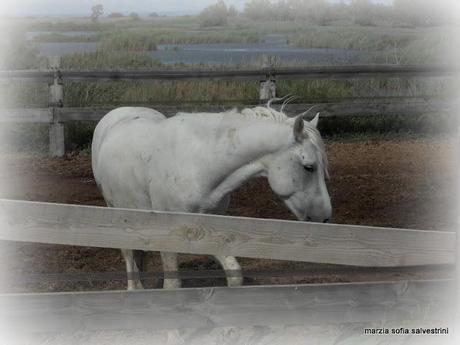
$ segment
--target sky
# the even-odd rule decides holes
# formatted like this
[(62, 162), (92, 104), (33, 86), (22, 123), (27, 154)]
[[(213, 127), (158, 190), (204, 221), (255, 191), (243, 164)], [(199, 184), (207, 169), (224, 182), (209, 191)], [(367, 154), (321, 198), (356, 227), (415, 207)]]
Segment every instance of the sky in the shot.
[[(89, 15), (91, 7), (96, 4), (101, 3), (104, 7), (104, 13), (119, 12), (126, 13), (135, 12), (139, 14), (147, 14), (152, 12), (163, 13), (188, 14), (194, 14), (199, 12), (205, 7), (216, 2), (216, 0), (133, 0), (32, 0), (0, 0), (0, 15), (21, 16), (42, 16), (73, 15), (78, 16), (85, 15)], [(238, 9), (242, 9), (246, 0), (226, 0), (227, 5), (235, 5)], [(372, 1), (389, 4), (392, 0), (374, 0)], [(332, 2), (339, 0), (330, 0)]]

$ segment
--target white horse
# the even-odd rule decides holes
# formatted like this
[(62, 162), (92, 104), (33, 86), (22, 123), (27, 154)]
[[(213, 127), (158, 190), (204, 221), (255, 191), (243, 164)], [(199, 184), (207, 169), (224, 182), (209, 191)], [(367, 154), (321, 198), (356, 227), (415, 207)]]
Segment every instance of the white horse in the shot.
[[(325, 181), (327, 177), (327, 159), (323, 142), (317, 129), (318, 114), (311, 122), (305, 121), (302, 114), (294, 118), (288, 118), (283, 112), (275, 111), (269, 104), (265, 107), (248, 108), (238, 112), (234, 110), (223, 113), (180, 113), (168, 119), (153, 109), (137, 107), (121, 107), (110, 112), (97, 124), (92, 144), (92, 166), (95, 179), (108, 206), (113, 207), (201, 213), (223, 213), (228, 206), (231, 192), (253, 177), (266, 176), (271, 189), (280, 197), (299, 220), (306, 221), (327, 222), (331, 216), (331, 204)], [(233, 256), (215, 256), (224, 270), (237, 273), (227, 277), (228, 286), (242, 285), (241, 267)], [(140, 280), (133, 275), (139, 271), (131, 249), (123, 249), (123, 253), (128, 273), (128, 289), (143, 288)], [(164, 272), (174, 272), (178, 271), (177, 254), (162, 252), (161, 256)], [(181, 284), (179, 278), (164, 278), (164, 288), (178, 288)]]

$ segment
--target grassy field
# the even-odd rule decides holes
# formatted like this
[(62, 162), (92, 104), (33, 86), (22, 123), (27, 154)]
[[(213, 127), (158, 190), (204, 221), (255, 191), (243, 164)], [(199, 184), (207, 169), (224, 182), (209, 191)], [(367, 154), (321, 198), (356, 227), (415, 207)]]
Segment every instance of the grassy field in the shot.
[[(3, 63), (5, 68), (26, 68), (42, 66), (42, 62), (33, 49), (34, 44), (46, 42), (100, 42), (100, 54), (119, 52), (144, 52), (148, 50), (154, 50), (157, 45), (164, 44), (225, 43), (254, 43), (263, 40), (267, 35), (275, 33), (287, 36), (290, 46), (305, 48), (329, 48), (363, 50), (370, 52), (368, 62), (409, 64), (414, 63), (448, 63), (454, 61), (452, 55), (448, 53), (458, 35), (459, 28), (445, 26), (418, 28), (360, 26), (353, 23), (337, 23), (325, 26), (313, 25), (307, 22), (297, 21), (253, 21), (243, 17), (231, 18), (226, 26), (201, 28), (199, 17), (185, 16), (183, 17), (166, 17), (144, 18), (140, 20), (132, 20), (127, 18), (115, 19), (105, 18), (96, 23), (83, 19), (73, 19), (48, 21), (44, 20), (28, 20), (16, 21), (8, 26), (11, 38), (11, 44), (3, 49), (7, 56), (17, 57), (18, 52), (27, 52), (27, 61), (23, 62), (24, 67), (13, 58), (7, 59), (13, 66)], [(25, 47), (23, 33), (27, 31), (44, 32), (35, 37), (33, 41)], [(71, 31), (83, 32), (90, 31), (93, 35), (78, 34), (72, 37), (61, 33)], [(135, 68), (144, 66), (130, 64), (130, 57), (125, 55), (124, 60), (127, 67)], [(84, 68), (86, 63), (80, 62), (67, 67)], [(145, 66), (150, 67), (151, 63), (145, 61)], [(73, 59), (74, 63), (82, 59)]]
[[(240, 17), (232, 18), (225, 27), (202, 28), (197, 17), (186, 16), (177, 18), (109, 19), (105, 18), (96, 23), (84, 19), (48, 21), (44, 20), (24, 20), (13, 23), (9, 26), (9, 38), (0, 42), (5, 53), (0, 64), (1, 69), (16, 69), (47, 68), (47, 60), (38, 55), (35, 45), (44, 42), (100, 42), (98, 51), (78, 53), (62, 56), (61, 67), (66, 70), (171, 68), (210, 69), (259, 67), (246, 62), (238, 66), (218, 65), (163, 65), (147, 52), (162, 44), (225, 43), (235, 42), (248, 43), (259, 42), (271, 33), (286, 35), (290, 46), (306, 48), (334, 48), (370, 51), (368, 63), (395, 63), (399, 64), (450, 63), (454, 58), (452, 54), (446, 54), (447, 48), (453, 44), (456, 29), (449, 27), (417, 28), (405, 28), (362, 26), (350, 23), (337, 23), (326, 26), (313, 25), (299, 21), (253, 21)], [(138, 82), (98, 83), (66, 83), (64, 105), (71, 107), (100, 106), (117, 106), (126, 104), (185, 103), (203, 103), (229, 101), (237, 105), (258, 100), (259, 82), (220, 82), (204, 81), (186, 82), (142, 81)], [(394, 97), (398, 96), (447, 98), (459, 92), (449, 81), (437, 79), (415, 79), (405, 80), (395, 78), (384, 80), (357, 80), (335, 81), (326, 80), (294, 81), (277, 81), (277, 95), (293, 94), (307, 102), (321, 102), (353, 97)], [(425, 133), (446, 132), (451, 127), (452, 117), (436, 114), (408, 118), (402, 114), (394, 118), (375, 117), (370, 119), (354, 118), (347, 120), (324, 120), (322, 127), (324, 134), (329, 137), (349, 135), (358, 136), (363, 134), (391, 132), (402, 133)], [(48, 85), (15, 82), (0, 85), (1, 104), (5, 107), (48, 107)], [(33, 129), (34, 133), (26, 135), (34, 144), (15, 142), (20, 147), (46, 147), (47, 136), (45, 127), (22, 125), (12, 129), (8, 135), (12, 137), (23, 137)], [(80, 149), (88, 146), (94, 124), (69, 124), (66, 129), (70, 148)], [(26, 31), (44, 31), (29, 42), (24, 39)], [(75, 36), (62, 35), (66, 31), (89, 31), (97, 33), (89, 36), (80, 33)], [(303, 61), (297, 61), (295, 65), (302, 65)]]

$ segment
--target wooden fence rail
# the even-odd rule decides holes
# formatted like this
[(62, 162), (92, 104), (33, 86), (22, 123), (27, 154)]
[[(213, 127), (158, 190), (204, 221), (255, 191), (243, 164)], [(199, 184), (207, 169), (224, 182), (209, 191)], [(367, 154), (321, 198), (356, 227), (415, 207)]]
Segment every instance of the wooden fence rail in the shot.
[[(215, 80), (263, 80), (268, 76), (277, 80), (300, 79), (320, 79), (324, 78), (331, 79), (342, 79), (386, 77), (403, 77), (452, 76), (454, 72), (458, 72), (459, 68), (445, 65), (351, 65), (349, 66), (321, 66), (278, 68), (269, 67), (247, 70), (241, 69), (231, 70), (136, 70), (77, 71), (63, 70), (59, 72), (61, 78), (67, 81), (99, 81), (108, 80), (113, 81), (136, 80), (196, 80), (200, 79)], [(12, 79), (46, 81), (54, 81), (54, 71), (26, 70), (18, 71), (0, 71), (0, 79)]]
[[(407, 116), (431, 113), (448, 113), (455, 109), (456, 103), (438, 99), (416, 98), (391, 99), (357, 100), (345, 102), (321, 103), (292, 103), (286, 109), (286, 114), (291, 115), (300, 113), (315, 105), (315, 111), (320, 112), (322, 117), (370, 116), (375, 115), (403, 115)], [(98, 121), (106, 114), (116, 107), (86, 107), (82, 108), (75, 107), (71, 108), (56, 108), (52, 111), (48, 108), (4, 109), (0, 109), (0, 123), (54, 123), (52, 122), (65, 123), (75, 121)], [(158, 104), (142, 104), (145, 106), (153, 108), (168, 116), (172, 116), (179, 111), (190, 112), (200, 111), (205, 112), (218, 112), (232, 109), (233, 104), (186, 104), (182, 105)], [(254, 107), (255, 103), (241, 105), (237, 108)]]
[(455, 232), (427, 231), (316, 223), (195, 214), (159, 212), (143, 210), (133, 210), (20, 201), (0, 200), (0, 239), (4, 240), (115, 248), (127, 248), (145, 250), (175, 252), (193, 254), (228, 255), (244, 257), (302, 261), (347, 265), (380, 267), (448, 264), (455, 264), (456, 236)]
[(25, 334), (54, 333), (72, 334), (76, 332), (87, 332), (117, 330), (208, 329), (227, 327), (243, 328), (257, 326), (269, 327), (279, 325), (325, 326), (329, 324), (347, 324), (346, 330), (354, 323), (361, 323), (360, 335), (364, 333), (364, 327), (373, 327), (407, 326), (407, 322), (417, 321), (416, 326), (447, 327), (453, 316), (452, 296), (455, 288), (450, 280), (412, 281), (361, 283), (319, 284), (284, 286), (254, 286), (234, 288), (196, 288), (190, 289), (111, 292), (59, 293), (16, 295), (0, 295), (0, 315), (2, 334), (21, 335)]
[[(260, 87), (259, 98), (263, 101), (276, 97), (276, 80), (306, 79), (345, 79), (368, 78), (447, 77), (455, 75), (460, 71), (458, 67), (442, 65), (366, 65), (275, 68), (267, 62), (263, 63), (262, 68), (249, 70), (118, 70), (96, 71), (66, 71), (60, 69), (60, 59), (53, 56), (50, 60), (50, 70), (42, 71), (38, 70), (0, 71), (0, 80), (20, 80), (46, 82), (50, 84), (50, 109), (5, 109), (0, 112), (0, 122), (16, 122), (49, 123), (49, 131), (50, 153), (54, 156), (61, 156), (65, 155), (64, 122), (84, 120), (97, 121), (111, 109), (105, 108), (98, 109), (94, 108), (64, 108), (64, 82), (147, 80), (173, 80), (177, 81), (194, 80), (252, 80), (259, 81)], [(418, 114), (449, 109), (451, 108), (440, 100), (413, 99), (389, 102), (333, 103), (320, 104), (317, 109), (325, 116), (348, 116), (410, 114)], [(156, 109), (168, 115), (173, 115), (179, 108), (155, 105)], [(199, 108), (202, 111), (222, 110), (221, 106), (212, 105)], [(192, 111), (198, 108), (182, 107), (181, 111)], [(302, 110), (311, 105), (303, 104)]]

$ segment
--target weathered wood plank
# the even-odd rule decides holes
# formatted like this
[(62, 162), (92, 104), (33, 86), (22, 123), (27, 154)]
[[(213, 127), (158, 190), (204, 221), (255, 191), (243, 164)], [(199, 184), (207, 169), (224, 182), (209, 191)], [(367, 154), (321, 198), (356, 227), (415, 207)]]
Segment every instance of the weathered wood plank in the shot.
[(47, 108), (19, 108), (15, 109), (0, 109), (0, 123), (48, 123), (52, 122), (53, 118), (52, 112)]
[[(74, 81), (96, 80), (101, 81), (107, 80), (114, 81), (147, 79), (166, 80), (194, 80), (198, 79), (219, 80), (264, 80), (268, 74), (278, 79), (320, 79), (325, 78), (329, 79), (389, 77), (439, 76), (452, 76), (460, 70), (457, 66), (432, 65), (353, 65), (351, 66), (321, 66), (278, 68), (272, 68), (245, 70), (133, 70), (80, 71), (61, 71), (63, 79)], [(50, 71), (28, 70), (21, 70), (17, 71), (0, 71), (0, 79), (11, 79), (52, 80), (54, 73)]]
[(54, 72), (50, 70), (0, 70), (0, 80), (22, 80), (32, 82), (45, 82), (49, 83), (53, 82), (54, 76)]
[(49, 88), (50, 92), (49, 105), (50, 103), (50, 110), (53, 114), (53, 121), (49, 127), (49, 152), (51, 156), (58, 157), (62, 157), (65, 153), (65, 137), (64, 124), (59, 122), (56, 117), (55, 109), (63, 107), (64, 97), (64, 92), (63, 83), (59, 72), (60, 60), (61, 60), (59, 56), (54, 56), (50, 58), (50, 66), (54, 73), (54, 79), (53, 84), (51, 84)]
[[(454, 109), (452, 103), (440, 100), (420, 99), (406, 99), (408, 100), (363, 101), (332, 103), (311, 103), (291, 104), (286, 110), (287, 115), (294, 115), (300, 113), (315, 105), (315, 111), (320, 113), (322, 117), (366, 116), (379, 115), (391, 116), (392, 115), (403, 115), (407, 116), (424, 114), (436, 112), (450, 112)], [(113, 108), (107, 107), (102, 108), (64, 108), (56, 110), (58, 121), (65, 122), (84, 120), (89, 121), (98, 121)], [(228, 110), (236, 106), (231, 104), (227, 105), (210, 104), (194, 105), (187, 104), (183, 105), (172, 105), (152, 104), (147, 106), (151, 107), (161, 112), (167, 116), (172, 116), (179, 111), (190, 112), (200, 111), (213, 112), (218, 112)], [(248, 104), (238, 107), (241, 109), (247, 107), (252, 107), (256, 104)]]
[(430, 99), (416, 98), (381, 100), (377, 99), (371, 100), (357, 100), (350, 102), (313, 103), (307, 104), (305, 103), (288, 105), (287, 114), (298, 114), (314, 106), (314, 112), (320, 112), (320, 117), (333, 117), (366, 116), (378, 116), (376, 115), (391, 116), (397, 115), (408, 116), (438, 113), (453, 113), (455, 108), (456, 103), (448, 100)]
[(415, 320), (421, 323), (436, 322), (436, 327), (443, 326), (442, 321), (452, 319), (454, 311), (452, 300), (454, 293), (453, 280), (440, 281), (410, 281), (367, 283), (323, 284), (285, 286), (253, 286), (233, 288), (198, 288), (171, 290), (121, 291), (104, 292), (9, 295), (0, 295), (0, 315), (2, 334), (31, 333), (68, 333), (82, 331), (87, 332), (105, 330), (127, 330), (144, 329), (148, 330), (198, 328), (292, 325), (315, 325), (376, 322), (381, 323)]
[(64, 156), (65, 152), (65, 140), (64, 123), (54, 122), (50, 123), (49, 130), (49, 152), (51, 156), (56, 157), (60, 157)]
[[(310, 344), (333, 345), (341, 344), (354, 345), (358, 344), (375, 345), (434, 345), (450, 345), (457, 344), (453, 331), (455, 323), (450, 320), (438, 322), (420, 322), (416, 321), (332, 324), (318, 325), (290, 325), (226, 327), (175, 328), (156, 330), (149, 330), (145, 329), (121, 331), (117, 330), (111, 330), (84, 332), (38, 334), (18, 333), (14, 340), (10, 339), (5, 343), (9, 345), (65, 345), (69, 344), (78, 345), (173, 345), (183, 344), (192, 345), (240, 344), (263, 345), (303, 345)], [(380, 329), (384, 327), (391, 331), (404, 329), (437, 328), (440, 324), (451, 333), (433, 335), (397, 334), (382, 335), (376, 334), (365, 334), (366, 329)]]
[(0, 200), (0, 239), (5, 240), (115, 248), (123, 248), (196, 254), (224, 255), (362, 266), (376, 266), (380, 267), (446, 264), (455, 263), (456, 239), (456, 232), (427, 231), (330, 224), (208, 215), (147, 211), (20, 201)]
[[(436, 265), (416, 266), (394, 267), (369, 267), (338, 265), (330, 265), (309, 263), (306, 268), (263, 269), (242, 270), (241, 275), (244, 277), (259, 279), (260, 278), (313, 276), (317, 277), (334, 275), (337, 279), (336, 281), (343, 281), (340, 279), (350, 279), (359, 275), (361, 280), (365, 280), (364, 276), (372, 277), (373, 281), (381, 281), (390, 275), (398, 277), (399, 280), (410, 279), (410, 277), (425, 277), (434, 275), (439, 279), (453, 279), (455, 276), (455, 265)], [(10, 291), (7, 286), (23, 286), (27, 284), (32, 284), (52, 282), (85, 282), (108, 281), (126, 281), (127, 275), (126, 271), (118, 271), (102, 272), (78, 272), (56, 273), (30, 273), (18, 272), (2, 275), (2, 282), (6, 289), (0, 284), (1, 291)], [(164, 277), (186, 279), (196, 279), (225, 278), (232, 275), (235, 271), (218, 269), (212, 270), (208, 269), (204, 270), (189, 269), (189, 270), (180, 269), (179, 271), (170, 272), (158, 271), (144, 271), (137, 274), (141, 280), (163, 279)]]
[[(368, 116), (379, 115), (389, 116), (394, 115), (417, 115), (438, 112), (453, 112), (458, 103), (443, 100), (416, 98), (410, 98), (406, 99), (392, 99), (358, 100), (341, 102), (321, 103), (300, 103), (290, 104), (286, 109), (287, 115), (294, 115), (304, 111), (315, 105), (315, 111), (320, 112), (322, 117)], [(63, 123), (74, 121), (99, 121), (103, 116), (116, 107), (91, 107), (84, 108), (70, 107), (68, 108), (55, 108), (55, 112), (56, 120)], [(0, 110), (0, 122), (12, 122), (49, 123), (52, 119), (48, 109), (38, 108), (33, 109), (8, 109)], [(179, 105), (161, 104), (143, 104), (141, 105), (153, 108), (161, 112), (167, 116), (174, 116), (178, 111), (191, 112), (196, 112), (200, 111), (211, 112), (218, 112), (228, 110), (235, 107), (236, 104), (224, 103), (222, 104), (183, 104)], [(244, 105), (239, 105), (238, 108), (242, 109), (246, 107), (254, 107), (258, 103), (249, 103)], [(141, 106), (138, 104), (132, 106)]]

